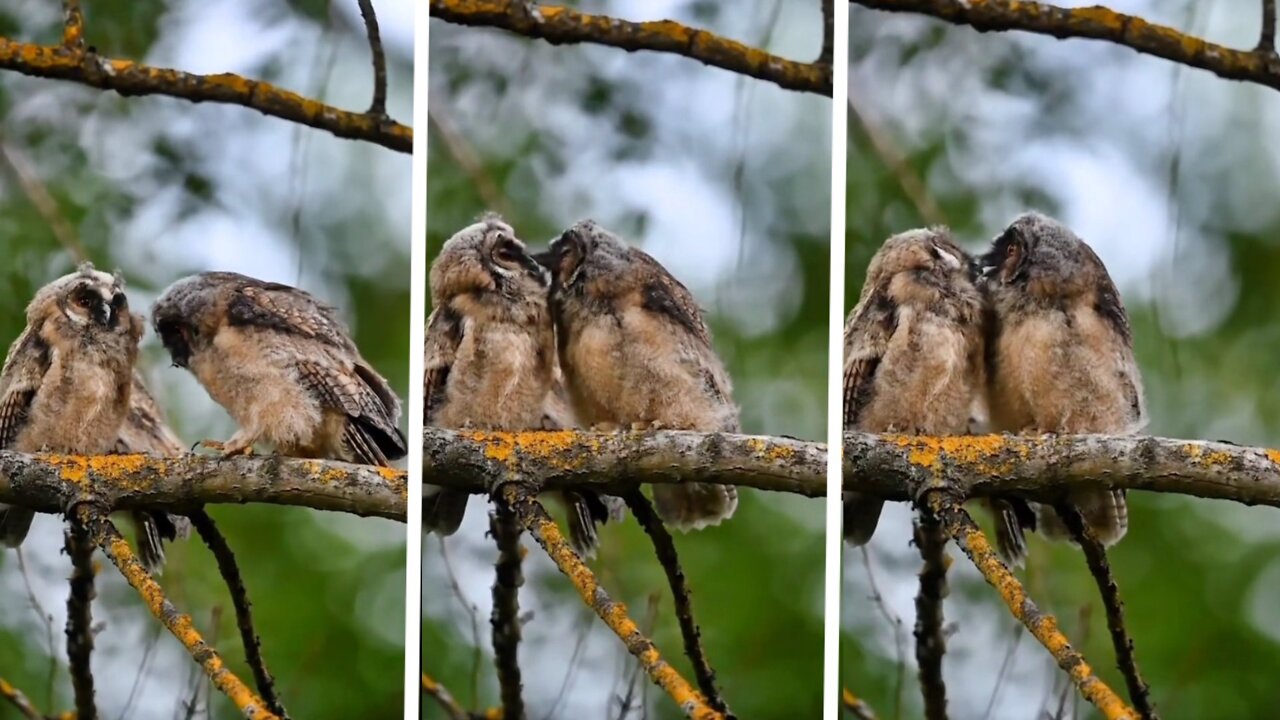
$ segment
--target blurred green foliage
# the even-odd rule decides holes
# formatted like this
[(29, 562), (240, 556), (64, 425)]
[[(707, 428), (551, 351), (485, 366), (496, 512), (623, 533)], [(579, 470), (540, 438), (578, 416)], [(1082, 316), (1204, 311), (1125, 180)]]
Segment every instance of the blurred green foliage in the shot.
[[(487, 210), (501, 210), (521, 237), (538, 249), (578, 218), (593, 217), (672, 265), (671, 239), (691, 250), (720, 245), (724, 270), (712, 282), (690, 283), (712, 329), (716, 349), (727, 362), (746, 431), (824, 441), (829, 268), (829, 99), (786, 92), (681, 58), (587, 46), (555, 47), (488, 30), (433, 23), (426, 252), (430, 263), (448, 237)], [(709, 658), (730, 707), (743, 718), (806, 718), (820, 715), (822, 660), (823, 502), (744, 489), (737, 515), (718, 527), (675, 537)], [(521, 593), (521, 612), (528, 612), (520, 654), (529, 717), (621, 717), (622, 698), (633, 699), (629, 717), (681, 718), (678, 708), (643, 676), (635, 677), (636, 664), (527, 536), (526, 582)], [(494, 550), (476, 497), (461, 532), (443, 541), (452, 574), (436, 536), (424, 538), (423, 668), (470, 710), (497, 705), (488, 616)], [(589, 563), (613, 598), (623, 601), (669, 661), (692, 683), (665, 577), (643, 532), (629, 519), (603, 528), (601, 555)], [(662, 10), (671, 17), (753, 43), (767, 36), (773, 1), (743, 3), (693, 2)], [(805, 58), (820, 44), (818, 5), (786, 3), (773, 29), (799, 46), (769, 47)], [(648, 178), (688, 166), (718, 194), (700, 194), (701, 187), (671, 185), (653, 202)], [(723, 214), (746, 221), (754, 236), (743, 250), (709, 221)], [(632, 17), (635, 6), (593, 1), (590, 11)], [(785, 307), (754, 309), (764, 295), (781, 287)], [(685, 194), (716, 201), (701, 214), (688, 212)], [(654, 235), (674, 218), (687, 223), (677, 239)], [(444, 718), (439, 705), (425, 697), (424, 718)], [(767, 251), (779, 259), (756, 268), (752, 254)]]
[[(1233, 199), (1255, 186), (1274, 187), (1275, 170), (1217, 159), (1276, 155), (1256, 143), (1271, 132), (1263, 106), (1275, 105), (1274, 91), (1240, 85), (1189, 70), (1170, 113), (1151, 122), (1091, 113), (1086, 99), (1101, 82), (1140, 88), (1129, 72), (1155, 77), (1154, 97), (1161, 98), (1169, 77), (1180, 77), (1168, 63), (1093, 43), (994, 33), (981, 35), (934, 20), (867, 11), (853, 6), (850, 57), (861, 88), (888, 74), (895, 83), (851, 98), (882, 133), (901, 145), (910, 172), (923, 180), (959, 239), (975, 251), (998, 232), (1010, 207), (1064, 214), (1057, 200), (1029, 181), (995, 188), (972, 179), (989, 177), (963, 163), (986, 138), (1009, 138), (995, 153), (1012, 166), (1025, 138), (1018, 123), (1024, 116), (1035, 137), (1077, 143), (1083, 156), (1137, 124), (1129, 152), (1175, 206), (1211, 208), (1202, 225), (1188, 209), (1181, 216), (1183, 237), (1200, 233), (1228, 257), (1229, 281), (1213, 288), (1197, 287), (1159, 269), (1194, 263), (1167, 237), (1146, 297), (1123, 285), (1146, 389), (1151, 434), (1280, 446), (1280, 399), (1274, 376), (1280, 265), (1280, 221), (1232, 215)], [(1130, 493), (1130, 531), (1110, 553), (1141, 669), (1164, 719), (1274, 718), (1280, 641), (1276, 628), (1280, 583), (1275, 510), (1151, 493)], [(950, 650), (944, 662), (954, 718), (1050, 718), (1058, 709), (1065, 678), (953, 545), (947, 618)], [(919, 560), (914, 548), (887, 547), (879, 534), (870, 547), (880, 593), (904, 623), (905, 689), (900, 693), (891, 622), (882, 616), (857, 550), (845, 550), (840, 678), (844, 685), (867, 700), (884, 717), (916, 717), (921, 711), (914, 664), (913, 609), (901, 601), (914, 594)], [(885, 237), (926, 223), (862, 124), (851, 116), (848, 149), (846, 310), (855, 305), (868, 261)], [(1067, 634), (1111, 688), (1125, 694), (1096, 588), (1077, 549), (1031, 539), (1030, 566), (1021, 574), (1037, 604), (1057, 615)], [(1238, 292), (1225, 317), (1199, 333), (1172, 332), (1165, 301), (1180, 292), (1191, 306)], [(1035, 701), (983, 715), (989, 695), (999, 684), (1005, 700), (1015, 694)], [(982, 104), (1019, 109), (993, 126), (980, 120)], [(1097, 718), (1096, 711), (1069, 692), (1065, 717)], [(901, 109), (918, 97), (915, 115), (877, 106), (873, 98), (893, 96)], [(1084, 239), (1097, 247), (1129, 241), (1120, 233)], [(1002, 682), (996, 680), (1018, 634), (1017, 653)], [(1066, 170), (1044, 165), (1033, 177), (1052, 178)], [(1066, 68), (1046, 58), (1073, 56), (1081, 67)], [(932, 93), (939, 79), (957, 89), (950, 96)], [(1180, 183), (1169, 181), (1169, 166), (1181, 159)], [(1159, 138), (1155, 158), (1139, 137)], [(990, 517), (975, 511), (978, 521), (989, 527)], [(871, 59), (879, 43), (890, 49)]]
[[(298, 283), (338, 306), (364, 355), (404, 397), (408, 385), (410, 297), (408, 191), (391, 195), (389, 185), (409, 186), (409, 156), (336, 138), (246, 110), (157, 98), (125, 98), (78, 86), (0, 73), (0, 143), (20, 154), (30, 180), (47, 188), (60, 214), (97, 267), (124, 271), (134, 312), (146, 312), (158, 292), (178, 277), (233, 261), (237, 270)], [(283, 701), (295, 718), (402, 718), (403, 714), (405, 580), (403, 524), (279, 506), (248, 505), (209, 508), (239, 559), (267, 663)], [(232, 704), (209, 685), (176, 640), (164, 632), (106, 559), (98, 555), (97, 648), (93, 660), (103, 718), (240, 717)], [(45, 713), (61, 712), (72, 706), (61, 623), (69, 569), (55, 521), (40, 518), (25, 546), (28, 575), (42, 611), (54, 615), (51, 649), (40, 611), (32, 609), (13, 550), (0, 553), (0, 676), (22, 689)], [(308, 94), (317, 87), (344, 98), (368, 93), (367, 48), (353, 1), (354, 23), (326, 21), (326, 5), (297, 9), (278, 1), (258, 8), (311, 59), (311, 47), (336, 48), (339, 72), (320, 76), (279, 45), (261, 45), (254, 32), (244, 32), (242, 50), (256, 54), (245, 74), (261, 78), (268, 71), (283, 85)], [(18, 167), (0, 158), (0, 297), (0, 343), (7, 347), (24, 326), (24, 305), (38, 287), (76, 266), (47, 216), (30, 201)], [(226, 587), (208, 550), (195, 538), (170, 545), (162, 584), (176, 608), (193, 616), (196, 626), (241, 679), (252, 685)], [(119, 2), (85, 2), (88, 42), (107, 55), (142, 60), (159, 45), (197, 38), (203, 3)], [(229, 437), (233, 424), (184, 371), (172, 368), (149, 330), (141, 369), (183, 441)], [(27, 3), (0, 11), (0, 32), (15, 39), (53, 43), (61, 36), (59, 7)], [(391, 109), (407, 122), (411, 96), (412, 59), (389, 46)], [(333, 188), (320, 181), (332, 173), (347, 173), (351, 182), (340, 192), (360, 203), (335, 217)], [(0, 700), (0, 719), (17, 718), (15, 709)], [(229, 173), (222, 156), (247, 158)], [(50, 651), (61, 665), (50, 674)], [(140, 217), (166, 218), (149, 226)]]

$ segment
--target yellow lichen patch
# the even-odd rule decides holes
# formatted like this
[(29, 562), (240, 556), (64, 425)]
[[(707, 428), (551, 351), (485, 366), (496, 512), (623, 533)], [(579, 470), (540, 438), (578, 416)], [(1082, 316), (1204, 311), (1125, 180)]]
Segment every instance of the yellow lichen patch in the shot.
[(780, 462), (792, 459), (795, 455), (795, 448), (770, 442), (766, 439), (753, 437), (748, 439), (746, 443), (751, 452), (758, 457), (775, 462)]
[[(998, 435), (970, 436), (946, 436), (940, 437), (899, 435), (887, 436), (887, 440), (908, 451), (907, 460), (913, 465), (935, 472), (942, 470), (942, 461), (947, 460), (963, 464), (979, 472), (990, 474), (1007, 472), (1013, 467), (1010, 461), (993, 462), (1009, 445), (1005, 437)], [(1021, 447), (1021, 454), (1025, 456), (1027, 450)]]
[(1275, 464), (1280, 465), (1280, 451), (1271, 449), (1267, 449), (1265, 452), (1266, 456)]

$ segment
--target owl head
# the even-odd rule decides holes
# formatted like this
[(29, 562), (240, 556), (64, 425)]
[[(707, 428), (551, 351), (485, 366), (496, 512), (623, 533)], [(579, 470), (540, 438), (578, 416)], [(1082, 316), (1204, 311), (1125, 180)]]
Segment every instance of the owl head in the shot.
[(128, 307), (124, 280), (120, 273), (110, 274), (96, 270), (91, 263), (85, 262), (76, 271), (51, 282), (40, 289), (27, 307), (27, 323), (33, 328), (52, 320), (60, 329), (86, 334), (112, 334), (141, 336), (144, 327), (141, 319), (131, 314)]
[(175, 367), (187, 368), (193, 353), (203, 348), (215, 334), (230, 289), (235, 286), (254, 281), (249, 277), (229, 272), (203, 272), (177, 280), (168, 287), (157, 300), (152, 310), (152, 323)]
[(990, 249), (981, 259), (982, 275), (988, 287), (995, 293), (1013, 293), (1045, 298), (1069, 297), (1092, 291), (1103, 281), (1110, 285), (1110, 280), (1104, 265), (1091, 248), (1062, 223), (1036, 212), (1028, 212), (1016, 218), (994, 241)]
[(893, 236), (886, 240), (870, 261), (863, 290), (863, 297), (878, 289), (883, 289), (900, 301), (907, 301), (909, 297), (918, 293), (923, 297), (931, 297), (937, 293), (959, 285), (970, 285), (973, 279), (973, 268), (968, 255), (955, 242), (946, 227), (910, 230)]
[(538, 254), (537, 260), (551, 271), (553, 284), (553, 293), (580, 291), (586, 282), (616, 277), (630, 269), (634, 262), (634, 249), (624, 241), (592, 220), (586, 219), (575, 224), (550, 243), (547, 252)]
[(464, 295), (497, 295), (513, 300), (536, 296), (545, 296), (548, 280), (545, 270), (533, 259), (524, 242), (517, 238), (512, 228), (496, 214), (486, 214), (476, 223), (462, 229), (447, 240), (431, 267), (429, 279), (433, 306), (443, 306), (452, 298)]

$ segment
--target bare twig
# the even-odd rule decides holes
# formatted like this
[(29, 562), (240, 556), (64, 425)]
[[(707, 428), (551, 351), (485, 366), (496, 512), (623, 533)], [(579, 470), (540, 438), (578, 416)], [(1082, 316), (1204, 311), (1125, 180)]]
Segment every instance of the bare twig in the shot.
[(816, 93), (828, 96), (832, 95), (832, 67), (828, 64), (792, 61), (717, 35), (672, 21), (632, 22), (611, 17), (583, 13), (571, 8), (535, 5), (530, 10), (528, 3), (505, 0), (430, 0), (430, 11), (433, 16), (456, 24), (494, 27), (532, 38), (539, 38), (553, 44), (589, 43), (615, 47), (629, 51), (653, 51), (681, 55), (721, 69), (771, 82), (787, 89)]
[(1236, 50), (1183, 33), (1173, 28), (1148, 22), (1141, 17), (1119, 13), (1102, 6), (1067, 8), (1030, 0), (987, 0), (980, 2), (965, 0), (852, 0), (863, 6), (883, 10), (926, 14), (957, 24), (967, 24), (979, 31), (1019, 30), (1061, 38), (1086, 38), (1105, 41), (1142, 53), (1211, 72), (1222, 78), (1250, 82), (1280, 90), (1280, 64), (1273, 49)]
[(504, 720), (525, 720), (525, 713), (522, 692), (521, 671), (518, 660), (518, 649), (521, 636), (518, 591), (523, 582), (521, 565), (523, 552), (520, 542), (521, 531), (519, 522), (513, 510), (499, 500), (495, 505), (495, 512), (490, 515), (490, 530), (498, 549), (498, 558), (495, 564), (495, 579), (492, 589), (493, 604), (491, 621), (495, 668), (499, 682)]
[(823, 46), (816, 63), (831, 66), (834, 57), (835, 33), (835, 0), (822, 0), (823, 24)]
[(685, 652), (691, 662), (699, 688), (709, 705), (729, 718), (734, 717), (717, 689), (715, 672), (711, 666), (701, 641), (701, 633), (693, 614), (692, 599), (678, 556), (673, 539), (647, 499), (639, 489), (626, 493), (624, 498), (637, 521), (651, 539), (657, 559), (664, 569), (672, 592), (675, 612), (683, 639)]
[(486, 168), (483, 160), (455, 123), (443, 97), (432, 95), (429, 99), (428, 123), (443, 144), (444, 149), (468, 178), (486, 207), (498, 213), (514, 226), (521, 225), (514, 213), (514, 208), (504, 191), (500, 188)]
[(52, 704), (54, 700), (54, 689), (58, 668), (58, 652), (55, 640), (56, 633), (52, 615), (47, 612), (36, 596), (23, 550), (20, 546), (16, 551), (19, 570), (23, 580), (25, 590), (32, 609), (40, 619), (46, 630), (46, 637), (49, 660), (49, 667), (46, 680), (45, 699), (46, 704)]
[(1276, 0), (1261, 0), (1262, 10), (1262, 26), (1260, 32), (1260, 39), (1256, 52), (1273, 55), (1276, 53), (1275, 43), (1276, 25)]
[(1108, 626), (1116, 655), (1117, 665), (1125, 679), (1131, 702), (1144, 720), (1159, 720), (1159, 716), (1150, 696), (1150, 689), (1142, 677), (1136, 661), (1134, 641), (1129, 634), (1125, 623), (1123, 603), (1103, 545), (1090, 527), (1085, 524), (1081, 515), (1076, 507), (1067, 503), (1061, 503), (1056, 506), (1056, 510), (1074, 539), (1081, 546), (1091, 573), (1097, 583), (1106, 613)]
[(374, 76), (374, 85), (373, 98), (368, 113), (377, 116), (386, 116), (387, 84), (387, 70), (385, 54), (380, 35), (377, 17), (372, 4), (372, 0), (358, 0), (359, 7), (366, 29), (367, 36), (371, 51)]
[(250, 600), (233, 552), (212, 518), (203, 508), (187, 514), (193, 525), (214, 556), (222, 576), (231, 596), (247, 663), (252, 671), (258, 691), (272, 712), (286, 720), (290, 717), (276, 693), (275, 684), (262, 655), (261, 642), (254, 625)]
[(872, 708), (862, 699), (854, 694), (845, 687), (841, 693), (841, 700), (843, 708), (849, 712), (858, 720), (878, 720), (878, 717)]
[(448, 552), (446, 543), (440, 538), (439, 546), (442, 562), (454, 596), (469, 616), (472, 633), (472, 642), (473, 654), (470, 693), (473, 702), (477, 701), (481, 661), (481, 622), (477, 606), (468, 599), (459, 582), (453, 568)]
[(98, 720), (94, 694), (94, 679), (91, 667), (91, 657), (94, 644), (91, 607), (95, 594), (95, 582), (92, 558), (94, 547), (89, 538), (87, 528), (73, 513), (68, 516), (71, 525), (65, 532), (65, 547), (73, 568), (69, 582), (70, 588), (67, 604), (67, 652), (78, 720)]
[(902, 619), (890, 609), (878, 587), (868, 548), (864, 545), (859, 548), (868, 580), (868, 588), (871, 593), (871, 599), (875, 604), (880, 613), (890, 625), (893, 631), (896, 662), (896, 677), (894, 697), (894, 718), (900, 718), (906, 671), (904, 628)]
[(687, 716), (696, 720), (724, 720), (724, 715), (707, 705), (704, 699), (661, 655), (655, 646), (641, 631), (627, 613), (625, 606), (613, 600), (598, 583), (594, 575), (572, 549), (544, 508), (529, 494), (529, 490), (520, 484), (507, 483), (496, 494), (514, 509), (522, 524), (540, 544), (560, 570), (572, 583), (582, 599), (624, 643), (630, 653), (637, 658), (651, 679), (670, 696)]
[(10, 703), (26, 720), (44, 720), (43, 715), (37, 710), (24, 693), (0, 676), (0, 696)]
[(1042, 612), (1026, 594), (1021, 584), (999, 558), (978, 526), (961, 506), (959, 498), (944, 491), (930, 490), (921, 498), (920, 505), (935, 514), (948, 534), (970, 558), (989, 584), (995, 588), (1012, 613), (1050, 653), (1072, 680), (1085, 699), (1094, 704), (1106, 720), (1138, 720), (1138, 715), (1096, 675), (1080, 653), (1074, 649), (1059, 628), (1054, 616)]
[(28, 158), (18, 148), (0, 139), (0, 155), (12, 171), (23, 193), (34, 208), (46, 222), (55, 238), (76, 262), (80, 263), (89, 259), (86, 251), (79, 239), (75, 230), (59, 208), (56, 200)]
[(868, 140), (872, 150), (887, 170), (892, 174), (903, 193), (912, 204), (921, 220), (928, 225), (947, 225), (944, 211), (929, 190), (927, 184), (911, 164), (910, 159), (901, 148), (855, 100), (851, 91), (848, 104), (851, 116)]
[(228, 696), (247, 720), (279, 720), (278, 716), (269, 710), (263, 701), (226, 667), (219, 653), (203, 639), (195, 628), (190, 616), (178, 612), (168, 600), (162, 589), (137, 559), (128, 544), (111, 522), (86, 504), (79, 504), (71, 510), (88, 528), (93, 542), (102, 549), (128, 582), (139, 594), (154, 616), (179, 640), (216, 688)]
[(443, 709), (451, 720), (470, 720), (467, 712), (444, 686), (425, 673), (421, 673), (421, 683), (423, 692), (433, 698)]
[(947, 536), (937, 519), (927, 512), (922, 512), (920, 520), (915, 524), (914, 535), (923, 563), (919, 576), (919, 590), (916, 600), (917, 617), (914, 632), (921, 690), (924, 702), (925, 717), (929, 720), (947, 720), (946, 688), (943, 676), (942, 663), (946, 647), (946, 641), (943, 629), (943, 600), (947, 593), (946, 575), (948, 562), (945, 552)]

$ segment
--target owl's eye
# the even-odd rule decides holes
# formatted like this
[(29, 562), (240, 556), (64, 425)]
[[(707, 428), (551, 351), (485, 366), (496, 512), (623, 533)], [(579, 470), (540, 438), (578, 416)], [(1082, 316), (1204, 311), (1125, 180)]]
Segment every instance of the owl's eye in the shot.
[(74, 301), (78, 306), (86, 308), (91, 306), (95, 301), (91, 294), (85, 292), (77, 294)]
[(500, 261), (511, 263), (518, 261), (518, 251), (512, 244), (504, 244), (499, 246), (496, 252), (496, 256)]

